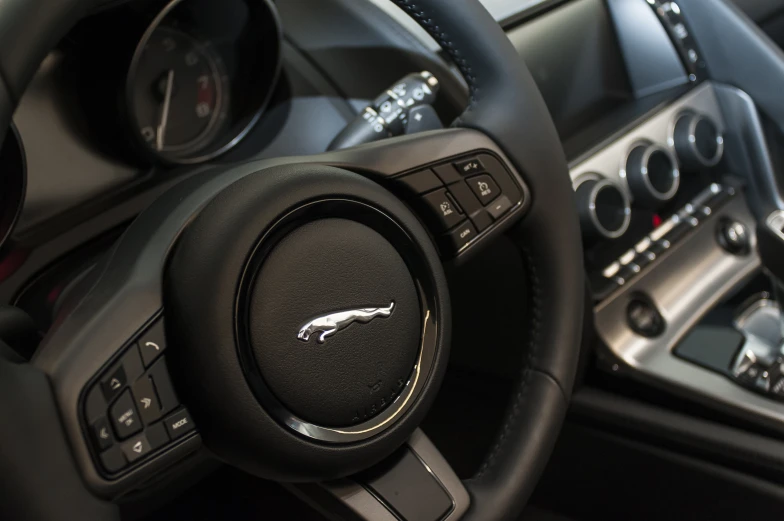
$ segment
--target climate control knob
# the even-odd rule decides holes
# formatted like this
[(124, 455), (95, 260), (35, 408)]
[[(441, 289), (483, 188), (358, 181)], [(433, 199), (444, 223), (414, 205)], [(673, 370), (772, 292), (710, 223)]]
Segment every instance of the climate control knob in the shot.
[(642, 144), (635, 147), (629, 154), (626, 165), (626, 177), (636, 205), (654, 209), (674, 197), (679, 187), (680, 181), (680, 172), (674, 155), (664, 147), (654, 144)]
[(604, 179), (590, 179), (583, 182), (577, 187), (576, 194), (579, 214), (583, 231), (585, 238), (590, 240), (607, 239), (614, 239), (623, 235), (629, 227), (631, 216), (630, 202), (626, 194), (611, 181)]
[(724, 149), (724, 139), (716, 124), (708, 117), (692, 113), (686, 113), (679, 115), (674, 128), (673, 139), (676, 151), (681, 164), (685, 170), (697, 170), (714, 166), (721, 160)]

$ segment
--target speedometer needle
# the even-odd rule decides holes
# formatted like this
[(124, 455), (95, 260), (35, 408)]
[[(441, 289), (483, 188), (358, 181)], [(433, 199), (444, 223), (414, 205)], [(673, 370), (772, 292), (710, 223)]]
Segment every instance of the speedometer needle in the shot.
[(165, 89), (165, 94), (162, 107), (160, 121), (157, 129), (156, 138), (156, 146), (159, 151), (163, 149), (165, 136), (167, 125), (174, 79), (174, 70), (169, 70), (168, 72)]

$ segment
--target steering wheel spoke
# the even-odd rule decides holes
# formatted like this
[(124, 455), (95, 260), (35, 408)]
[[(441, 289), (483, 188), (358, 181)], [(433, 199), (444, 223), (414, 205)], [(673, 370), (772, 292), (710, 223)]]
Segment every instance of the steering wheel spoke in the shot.
[(289, 485), (289, 489), (304, 501), (330, 518), (370, 521), (395, 521), (399, 519), (408, 519), (420, 521), (456, 521), (463, 517), (470, 504), (470, 498), (466, 489), (449, 464), (425, 434), (418, 428), (405, 445), (386, 460), (370, 469), (353, 477), (319, 484)]
[(525, 182), (494, 141), (481, 131), (463, 129), (448, 129), (407, 136), (315, 156), (308, 159), (362, 173), (378, 181), (404, 199), (423, 221), (435, 239), (443, 258), (465, 260), (491, 238), (506, 230), (527, 211), (531, 203), (531, 195)]

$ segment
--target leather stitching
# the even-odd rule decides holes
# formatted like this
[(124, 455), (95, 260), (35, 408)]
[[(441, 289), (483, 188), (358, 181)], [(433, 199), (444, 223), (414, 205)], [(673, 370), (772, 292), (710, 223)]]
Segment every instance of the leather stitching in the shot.
[[(526, 269), (531, 285), (531, 301), (532, 305), (531, 320), (532, 329), (518, 391), (496, 442), (477, 473), (470, 481), (479, 480), (493, 467), (512, 430), (513, 425), (519, 416), (536, 362), (536, 355), (540, 340), (542, 318), (542, 299), (541, 284), (533, 256), (528, 249), (523, 248), (526, 262)], [(470, 63), (437, 24), (411, 0), (392, 0), (396, 4), (425, 29), (447, 53), (463, 75), (469, 88), (470, 103), (463, 116), (473, 109), (479, 94), (479, 82)], [(454, 124), (460, 124), (461, 116)]]
[(470, 104), (466, 111), (467, 112), (471, 111), (476, 101), (479, 90), (478, 81), (467, 59), (465, 58), (448, 37), (432, 19), (411, 0), (392, 0), (395, 4), (408, 13), (408, 15), (416, 20), (436, 41), (448, 54), (460, 71), (469, 87)]
[(531, 319), (532, 329), (521, 379), (518, 391), (512, 403), (510, 411), (493, 448), (472, 480), (480, 480), (495, 463), (500, 452), (512, 429), (512, 425), (516, 420), (521, 410), (523, 399), (526, 393), (536, 361), (536, 353), (539, 342), (542, 320), (542, 299), (541, 284), (533, 257), (528, 249), (522, 248), (525, 257), (526, 270), (530, 279), (532, 308)]

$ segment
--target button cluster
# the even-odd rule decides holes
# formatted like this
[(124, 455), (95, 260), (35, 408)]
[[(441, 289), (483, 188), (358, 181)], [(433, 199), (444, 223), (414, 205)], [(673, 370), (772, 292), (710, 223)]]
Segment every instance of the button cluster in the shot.
[(411, 202), (421, 213), (430, 228), (438, 238), (443, 254), (454, 255), (459, 253), (474, 240), (523, 202), (523, 193), (512, 177), (497, 158), (489, 154), (476, 154), (439, 164), (427, 169), (395, 179), (396, 183), (414, 197)]
[(702, 80), (706, 75), (706, 66), (697, 47), (696, 42), (690, 32), (686, 21), (681, 12), (679, 5), (675, 1), (649, 0), (650, 4), (655, 10), (660, 20), (667, 30), (680, 55), (683, 62), (690, 74), (692, 81)]
[(682, 240), (720, 207), (729, 201), (735, 194), (735, 189), (714, 183), (678, 212), (666, 220), (646, 237), (604, 269), (600, 276), (592, 277), (592, 288), (596, 299), (601, 300), (620, 287), (626, 284), (640, 273), (658, 257)]
[(194, 424), (186, 409), (182, 408), (171, 382), (164, 354), (166, 349), (163, 320), (159, 319), (126, 348), (117, 362), (101, 374), (86, 394), (84, 413), (90, 432), (92, 445), (104, 470), (111, 475), (117, 473), (194, 430)]

